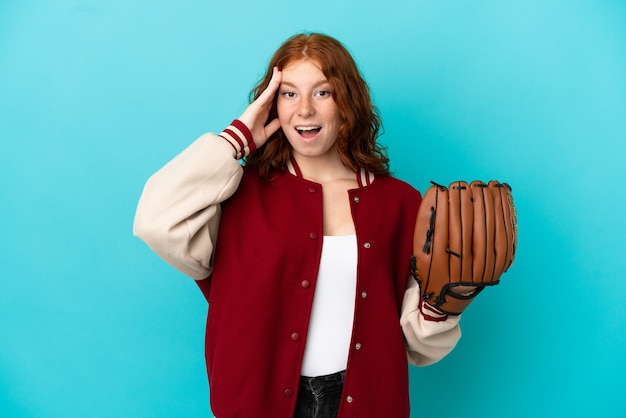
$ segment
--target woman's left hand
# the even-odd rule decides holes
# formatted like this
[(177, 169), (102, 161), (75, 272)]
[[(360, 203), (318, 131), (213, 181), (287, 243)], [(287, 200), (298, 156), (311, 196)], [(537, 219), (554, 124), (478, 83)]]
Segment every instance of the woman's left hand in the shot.
[(470, 295), (476, 291), (477, 287), (475, 286), (452, 286), (448, 288), (451, 292), (456, 294), (466, 296)]

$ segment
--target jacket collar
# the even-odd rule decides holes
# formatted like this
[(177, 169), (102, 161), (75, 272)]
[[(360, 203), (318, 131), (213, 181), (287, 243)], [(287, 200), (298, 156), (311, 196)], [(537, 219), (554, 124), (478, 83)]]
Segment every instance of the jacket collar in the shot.
[[(360, 188), (365, 187), (370, 185), (374, 182), (375, 178), (374, 173), (369, 172), (362, 168), (360, 168), (356, 175), (356, 179), (358, 184)], [(301, 171), (294, 157), (292, 155), (287, 164), (287, 169), (289, 173), (299, 178), (303, 178)]]

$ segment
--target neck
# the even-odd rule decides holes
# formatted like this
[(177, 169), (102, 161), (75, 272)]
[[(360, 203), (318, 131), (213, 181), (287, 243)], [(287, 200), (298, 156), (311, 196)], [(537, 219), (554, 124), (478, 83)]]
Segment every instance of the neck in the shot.
[(356, 174), (342, 163), (337, 152), (334, 156), (325, 158), (319, 157), (309, 157), (298, 154), (294, 154), (294, 158), (302, 174), (303, 178), (320, 183), (328, 182), (343, 179), (353, 179)]

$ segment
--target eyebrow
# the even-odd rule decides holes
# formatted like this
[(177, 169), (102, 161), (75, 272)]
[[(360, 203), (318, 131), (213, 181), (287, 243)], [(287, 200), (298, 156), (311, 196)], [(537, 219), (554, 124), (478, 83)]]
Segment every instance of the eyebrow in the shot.
[[(315, 88), (325, 84), (330, 84), (330, 82), (326, 79), (318, 81), (314, 85), (313, 83), (313, 88)], [(281, 81), (280, 87), (281, 86), (285, 85), (287, 86), (296, 88), (297, 86), (294, 84), (288, 81)]]

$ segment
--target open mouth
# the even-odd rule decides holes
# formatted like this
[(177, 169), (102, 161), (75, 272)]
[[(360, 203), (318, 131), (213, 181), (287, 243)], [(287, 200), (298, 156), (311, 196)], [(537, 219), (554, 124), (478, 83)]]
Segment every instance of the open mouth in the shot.
[(321, 130), (321, 126), (297, 126), (296, 129), (300, 136), (306, 139), (310, 139), (315, 137)]

